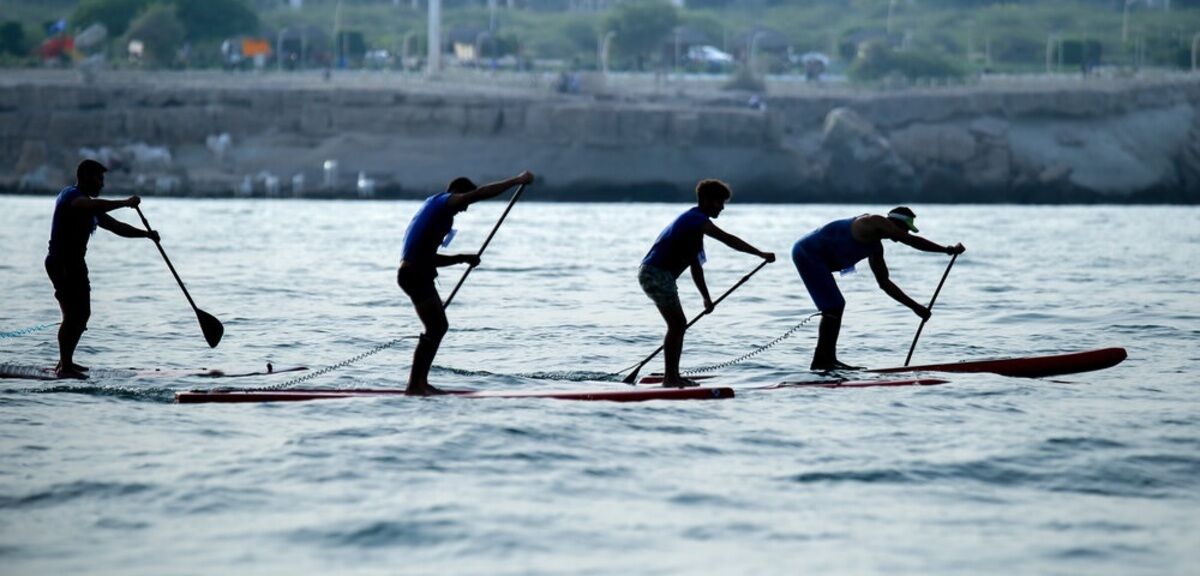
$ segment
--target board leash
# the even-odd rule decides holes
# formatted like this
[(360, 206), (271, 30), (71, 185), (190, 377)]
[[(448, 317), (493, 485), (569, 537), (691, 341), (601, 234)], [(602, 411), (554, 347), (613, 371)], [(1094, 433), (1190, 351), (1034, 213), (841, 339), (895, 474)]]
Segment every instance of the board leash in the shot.
[(55, 326), (59, 325), (58, 321), (53, 323), (47, 323), (29, 327), (19, 330), (4, 332), (0, 332), (0, 339), (12, 338), (21, 336), (46, 329)]
[[(738, 364), (747, 360), (778, 344), (791, 336), (815, 317), (820, 316), (820, 311), (810, 315), (775, 339), (739, 357), (716, 364), (681, 371), (681, 375), (693, 375), (710, 372)], [(638, 365), (634, 364), (621, 370), (605, 374), (601, 379), (608, 379), (621, 375)]]
[(821, 315), (820, 311), (810, 315), (775, 339), (751, 351), (736, 358), (718, 363), (691, 369), (681, 371), (681, 375), (688, 376), (701, 374), (718, 370), (738, 364), (747, 360), (782, 342), (794, 334), (802, 327), (816, 317)]
[(414, 336), (405, 336), (403, 337), (395, 338), (357, 355), (279, 384), (250, 389), (256, 391), (265, 391), (285, 389), (345, 367), (392, 347), (402, 341), (414, 338)]

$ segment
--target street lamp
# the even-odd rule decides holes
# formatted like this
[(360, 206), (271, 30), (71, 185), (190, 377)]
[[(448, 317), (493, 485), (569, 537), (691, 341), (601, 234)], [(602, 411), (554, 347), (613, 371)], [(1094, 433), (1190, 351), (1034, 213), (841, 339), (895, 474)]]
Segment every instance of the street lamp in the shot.
[(1046, 45), (1045, 59), (1046, 63), (1046, 73), (1051, 74), (1053, 70), (1053, 57), (1057, 48), (1061, 58), (1061, 47), (1058, 33), (1051, 33), (1048, 37)]
[(616, 31), (608, 31), (600, 41), (599, 50), (599, 59), (603, 75), (607, 77), (609, 65), (609, 54), (612, 41), (616, 35)]
[(1123, 7), (1122, 39), (1123, 45), (1128, 43), (1129, 13), (1130, 6), (1135, 3), (1141, 0), (1125, 0)]
[(892, 24), (895, 0), (889, 0), (887, 17), (886, 24), (886, 34), (890, 37), (892, 30)]
[(1192, 43), (1191, 57), (1192, 67), (1192, 71), (1196, 73), (1198, 58), (1197, 60), (1198, 52), (1200, 49), (1200, 33), (1198, 33), (1193, 36)]
[(749, 61), (750, 71), (753, 76), (757, 70), (757, 46), (759, 39), (767, 34), (766, 31), (758, 30), (751, 37), (749, 47)]
[(441, 0), (429, 0), (429, 10), (427, 28), (428, 32), (427, 51), (427, 74), (431, 75), (435, 75), (439, 73), (441, 69)]

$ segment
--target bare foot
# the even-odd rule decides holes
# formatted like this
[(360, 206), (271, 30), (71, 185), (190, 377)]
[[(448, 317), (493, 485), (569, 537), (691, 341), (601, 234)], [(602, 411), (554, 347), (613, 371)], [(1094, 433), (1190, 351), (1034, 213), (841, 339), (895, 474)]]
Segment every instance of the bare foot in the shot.
[(414, 396), (429, 396), (444, 395), (449, 393), (426, 383), (422, 385), (408, 385), (405, 391), (405, 395)]
[[(72, 370), (80, 372), (87, 372), (89, 369), (89, 367), (83, 366), (73, 362), (69, 362), (69, 365)], [(61, 369), (62, 365), (61, 361), (53, 368), (56, 372)]]
[(55, 370), (55, 377), (62, 379), (74, 379), (85, 380), (89, 377), (81, 371), (68, 368), (57, 367)]

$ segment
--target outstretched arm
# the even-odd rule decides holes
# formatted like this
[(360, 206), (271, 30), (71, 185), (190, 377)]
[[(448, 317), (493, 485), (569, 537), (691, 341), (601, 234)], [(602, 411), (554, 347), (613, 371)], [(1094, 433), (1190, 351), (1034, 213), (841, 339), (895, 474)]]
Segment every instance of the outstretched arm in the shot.
[(471, 204), (498, 196), (513, 186), (532, 183), (534, 176), (530, 171), (524, 171), (516, 177), (483, 185), (470, 192), (459, 194), (452, 194), (447, 203), (455, 209), (462, 209)]
[(715, 306), (708, 291), (702, 266), (698, 260), (692, 263), (690, 267), (693, 280), (703, 299), (705, 311), (706, 314), (712, 312)]
[(95, 214), (103, 214), (116, 209), (128, 207), (132, 208), (140, 205), (140, 197), (135, 195), (122, 200), (111, 200), (82, 196), (74, 199), (70, 204), (72, 208), (80, 209)]
[(915, 301), (901, 290), (895, 283), (890, 280), (888, 268), (882, 254), (877, 254), (869, 257), (869, 263), (878, 285), (885, 293), (898, 302), (910, 308), (919, 316), (924, 319), (928, 318), (930, 314), (928, 309)]
[(959, 254), (965, 251), (965, 247), (960, 243), (954, 246), (943, 246), (920, 236), (913, 234), (884, 217), (880, 216), (872, 216), (867, 220), (867, 224), (870, 229), (881, 237), (896, 241), (922, 251), (950, 254)]
[(935, 252), (947, 254), (959, 254), (965, 251), (965, 247), (960, 243), (953, 246), (943, 246), (922, 237), (911, 234), (904, 234), (892, 239), (922, 251), (929, 252)]
[(97, 222), (98, 226), (125, 238), (150, 238), (159, 242), (159, 237), (157, 232), (152, 230), (143, 230), (117, 220), (106, 213), (97, 215)]
[(704, 233), (709, 236), (723, 243), (733, 249), (741, 252), (758, 256), (770, 262), (774, 262), (775, 256), (773, 253), (761, 251), (739, 238), (722, 230), (710, 221), (704, 224)]

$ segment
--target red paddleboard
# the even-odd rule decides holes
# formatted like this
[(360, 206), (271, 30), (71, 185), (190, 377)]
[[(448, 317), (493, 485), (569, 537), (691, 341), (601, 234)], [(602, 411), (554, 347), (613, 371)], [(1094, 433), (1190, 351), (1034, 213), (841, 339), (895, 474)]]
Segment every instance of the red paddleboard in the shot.
[(948, 380), (932, 378), (920, 378), (916, 379), (888, 380), (862, 380), (858, 381), (842, 380), (804, 381), (788, 381), (768, 386), (753, 388), (757, 390), (770, 390), (800, 388), (856, 388), (879, 387), (920, 386), (947, 384)]
[[(121, 378), (160, 377), (178, 378), (176, 377), (186, 377), (231, 378), (280, 374), (308, 370), (303, 366), (289, 366), (281, 367), (269, 366), (261, 370), (247, 369), (228, 371), (217, 369), (150, 369), (134, 368), (124, 369), (94, 368), (85, 372), (88, 380), (97, 379)], [(52, 367), (22, 365), (3, 363), (0, 367), (0, 378), (39, 380), (61, 380), (55, 374)]]
[[(658, 388), (654, 389), (622, 389), (583, 391), (565, 390), (493, 390), (489, 391), (449, 390), (446, 398), (484, 399), (489, 398), (539, 398), (585, 401), (635, 402), (653, 400), (703, 400), (733, 398), (735, 392), (730, 388)], [(373, 397), (406, 396), (401, 389), (326, 389), (236, 390), (196, 390), (176, 393), (176, 403), (249, 403), (276, 402)]]
[(984, 360), (866, 370), (872, 373), (893, 373), (926, 371), (968, 373), (993, 373), (1007, 376), (1035, 378), (1099, 370), (1117, 365), (1126, 359), (1127, 355), (1125, 348), (1106, 348), (1088, 351), (1054, 355)]
[[(664, 379), (664, 375), (660, 373), (653, 373), (639, 379), (637, 383), (640, 385), (661, 385)], [(687, 376), (686, 378), (695, 381), (700, 381), (714, 378), (718, 375), (698, 375), (696, 376)]]

